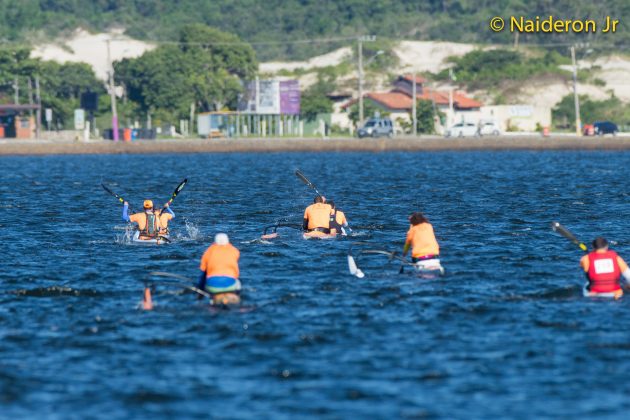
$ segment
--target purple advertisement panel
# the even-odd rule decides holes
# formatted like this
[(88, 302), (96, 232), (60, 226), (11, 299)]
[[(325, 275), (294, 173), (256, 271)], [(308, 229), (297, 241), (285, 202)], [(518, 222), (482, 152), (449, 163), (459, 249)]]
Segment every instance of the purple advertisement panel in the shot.
[(299, 80), (290, 80), (288, 81), (281, 81), (279, 86), (280, 96), (280, 113), (287, 115), (298, 115), (300, 112), (300, 95)]

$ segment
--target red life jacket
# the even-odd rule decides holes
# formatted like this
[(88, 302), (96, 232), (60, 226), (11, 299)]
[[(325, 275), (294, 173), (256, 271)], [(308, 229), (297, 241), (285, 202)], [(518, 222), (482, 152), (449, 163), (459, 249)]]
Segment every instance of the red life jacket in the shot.
[(620, 289), (620, 279), (621, 271), (617, 259), (617, 253), (613, 251), (607, 251), (603, 253), (592, 252), (588, 254), (589, 264), (588, 277), (590, 281), (589, 289), (593, 292), (600, 293), (612, 292)]

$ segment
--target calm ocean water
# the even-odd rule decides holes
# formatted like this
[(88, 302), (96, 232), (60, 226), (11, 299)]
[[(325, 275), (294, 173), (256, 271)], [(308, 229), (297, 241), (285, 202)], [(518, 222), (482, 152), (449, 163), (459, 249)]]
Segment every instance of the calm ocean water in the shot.
[[(616, 251), (630, 261), (629, 213), (630, 152), (497, 152), (487, 153), (443, 153), (209, 154), (187, 155), (0, 157), (0, 223), (2, 258), (0, 264), (0, 418), (119, 418), (545, 418), (626, 418), (629, 407), (630, 335), (626, 326), (630, 311), (630, 295), (617, 302), (588, 300), (581, 297), (580, 251), (548, 228), (557, 219), (586, 242), (601, 234), (614, 241)], [(218, 311), (178, 288), (156, 283), (156, 310), (148, 312), (137, 309), (149, 271), (165, 271), (196, 279), (201, 255), (217, 231), (226, 231), (241, 252), (243, 307)], [(407, 215), (418, 210), (429, 216), (441, 244), (446, 276), (433, 282), (397, 274), (398, 265), (380, 256), (360, 259), (367, 277), (359, 280), (348, 274), (345, 256), (352, 240), (370, 242), (375, 249), (401, 249), (407, 227)], [(292, 174), (298, 167), (345, 211), (356, 235), (351, 239), (327, 242), (303, 241), (297, 231), (283, 230), (281, 238), (269, 244), (256, 241), (265, 226), (278, 221), (300, 223), (304, 207), (312, 201), (313, 193)], [(173, 245), (141, 248), (126, 242), (120, 204), (99, 187), (102, 181), (139, 208), (146, 197), (163, 203), (184, 176), (190, 181), (172, 207), (177, 216), (172, 224)]]

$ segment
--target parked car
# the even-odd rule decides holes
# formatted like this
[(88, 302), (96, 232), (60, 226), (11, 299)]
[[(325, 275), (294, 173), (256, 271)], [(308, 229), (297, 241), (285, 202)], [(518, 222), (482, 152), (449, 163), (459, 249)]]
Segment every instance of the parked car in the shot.
[(467, 137), (478, 136), (478, 128), (477, 124), (469, 122), (462, 122), (454, 125), (447, 130), (445, 136), (448, 137)]
[(359, 129), (357, 133), (359, 138), (368, 137), (378, 137), (382, 136), (393, 137), (394, 133), (394, 126), (390, 118), (371, 118), (366, 122), (364, 126)]
[(606, 121), (602, 122), (596, 122), (593, 124), (594, 128), (594, 131), (595, 135), (599, 135), (610, 134), (616, 135), (619, 130), (617, 125), (609, 121)]
[(483, 136), (484, 135), (490, 135), (497, 136), (501, 134), (501, 131), (496, 121), (490, 120), (481, 120), (478, 125), (478, 134)]

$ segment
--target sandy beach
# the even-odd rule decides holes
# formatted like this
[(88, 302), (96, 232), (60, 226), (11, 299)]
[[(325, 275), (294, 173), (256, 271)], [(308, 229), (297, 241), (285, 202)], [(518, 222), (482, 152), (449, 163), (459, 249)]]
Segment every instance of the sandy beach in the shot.
[(630, 149), (630, 136), (599, 137), (552, 136), (548, 137), (531, 136), (514, 136), (471, 138), (407, 137), (373, 139), (341, 138), (320, 139), (308, 138), (259, 138), (237, 139), (177, 139), (133, 141), (129, 143), (100, 140), (87, 141), (23, 140), (7, 139), (0, 141), (0, 155), (44, 155), (67, 154), (141, 154), (164, 153), (285, 152), (347, 152), (354, 151), (373, 152), (396, 151), (519, 150), (623, 150)]

